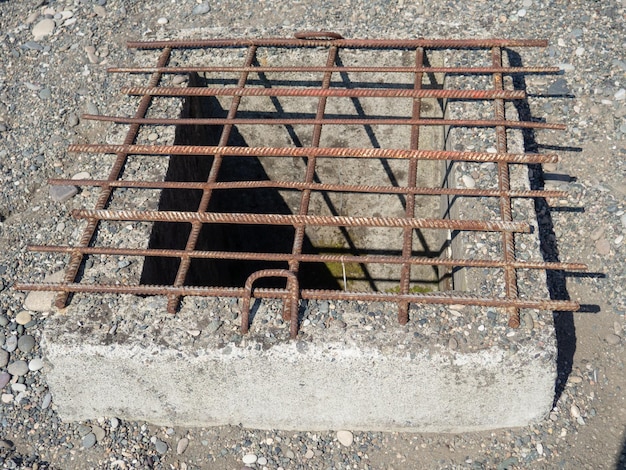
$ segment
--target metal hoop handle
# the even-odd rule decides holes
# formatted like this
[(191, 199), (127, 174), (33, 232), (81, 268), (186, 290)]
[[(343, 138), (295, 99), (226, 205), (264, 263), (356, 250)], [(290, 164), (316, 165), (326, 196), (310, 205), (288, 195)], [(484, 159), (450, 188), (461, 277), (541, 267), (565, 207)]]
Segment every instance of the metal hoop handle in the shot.
[(332, 40), (344, 39), (343, 36), (337, 33), (328, 31), (301, 31), (294, 34), (295, 38), (303, 40), (315, 39)]

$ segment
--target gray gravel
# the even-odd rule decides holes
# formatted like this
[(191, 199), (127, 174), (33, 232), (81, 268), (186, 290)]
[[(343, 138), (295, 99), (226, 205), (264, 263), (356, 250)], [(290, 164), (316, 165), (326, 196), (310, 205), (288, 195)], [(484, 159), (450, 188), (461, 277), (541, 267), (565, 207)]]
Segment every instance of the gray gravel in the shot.
[[(626, 468), (623, 433), (626, 420), (624, 350), (626, 299), (626, 268), (624, 235), (626, 231), (626, 31), (624, 27), (626, 2), (574, 0), (567, 2), (527, 0), (452, 2), (365, 1), (289, 2), (210, 2), (155, 0), (149, 6), (128, 0), (53, 0), (47, 1), (0, 1), (0, 244), (0, 370), (0, 465), (4, 468), (185, 468), (239, 468), (246, 463), (257, 468), (330, 468), (537, 469)], [(61, 259), (25, 253), (26, 243), (64, 243), (78, 236), (80, 224), (67, 215), (72, 208), (92, 206), (96, 193), (85, 188), (79, 193), (50, 194), (46, 179), (87, 171), (95, 178), (106, 177), (108, 162), (69, 157), (65, 150), (70, 142), (98, 141), (110, 128), (79, 120), (80, 113), (131, 114), (118, 94), (122, 78), (104, 73), (107, 65), (133, 63), (136, 58), (123, 47), (124, 40), (179, 37), (291, 36), (296, 30), (334, 30), (348, 37), (537, 37), (550, 39), (550, 47), (523, 53), (529, 64), (558, 65), (565, 73), (561, 76), (534, 76), (525, 78), (529, 93), (549, 96), (528, 99), (533, 118), (568, 124), (567, 132), (538, 132), (534, 137), (542, 152), (557, 147), (561, 162), (552, 167), (531, 168), (531, 183), (549, 189), (568, 189), (569, 198), (550, 202), (561, 210), (535, 205), (545, 238), (541, 244), (561, 260), (586, 262), (592, 275), (575, 277), (550, 273), (552, 295), (569, 295), (587, 305), (584, 313), (556, 315), (557, 328), (561, 331), (561, 365), (562, 373), (557, 403), (548, 418), (527, 428), (458, 435), (434, 435), (361, 432), (340, 433), (332, 432), (287, 432), (224, 427), (204, 429), (174, 429), (104, 417), (91, 423), (61, 423), (55, 411), (54, 399), (47, 387), (39, 343), (47, 312), (35, 313), (24, 325), (15, 318), (24, 308), (25, 294), (10, 289), (16, 279), (39, 279), (62, 268)], [(345, 326), (337, 306), (324, 302), (310, 304), (305, 328)], [(466, 186), (483, 183), (493, 176), (487, 168), (464, 165), (458, 174)], [(229, 304), (234, 316), (214, 319), (208, 327), (216, 335), (232, 335), (238, 306)], [(487, 136), (472, 129), (463, 144), (480, 146)], [(445, 343), (456, 349), (463, 344), (453, 333)], [(474, 249), (490, 252), (497, 246), (489, 240)], [(378, 316), (381, 308), (372, 307), (363, 317)], [(486, 311), (483, 321), (493, 323), (495, 312)], [(519, 281), (530, 288), (539, 281), (530, 278)], [(524, 320), (527, 328), (542, 320), (530, 317)], [(114, 264), (120, 275), (133, 266)], [(281, 322), (278, 312), (268, 321)]]

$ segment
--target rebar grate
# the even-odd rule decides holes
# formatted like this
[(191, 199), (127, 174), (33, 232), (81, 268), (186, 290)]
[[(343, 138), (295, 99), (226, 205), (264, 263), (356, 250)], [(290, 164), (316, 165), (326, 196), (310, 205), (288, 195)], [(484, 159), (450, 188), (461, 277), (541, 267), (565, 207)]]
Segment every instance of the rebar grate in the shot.
[[(86, 115), (82, 118), (130, 126), (124, 140), (120, 145), (102, 144), (70, 145), (70, 152), (116, 155), (107, 179), (53, 179), (50, 184), (95, 187), (100, 191), (94, 209), (73, 210), (72, 216), (87, 221), (80, 238), (74, 246), (29, 246), (31, 251), (69, 254), (69, 259), (63, 283), (19, 283), (17, 289), (59, 291), (55, 306), (63, 309), (71, 292), (168, 295), (168, 311), (174, 314), (182, 296), (221, 296), (242, 298), (242, 332), (248, 332), (250, 298), (283, 298), (285, 320), (291, 320), (291, 337), (298, 333), (298, 304), (301, 299), (383, 301), (397, 302), (399, 323), (408, 322), (410, 304), (465, 304), (506, 308), (511, 328), (519, 326), (519, 309), (577, 310), (579, 305), (572, 301), (520, 298), (517, 288), (517, 270), (585, 270), (585, 265), (522, 260), (515, 257), (515, 233), (530, 232), (530, 224), (514, 220), (511, 199), (565, 197), (562, 191), (511, 189), (509, 165), (556, 162), (556, 154), (509, 153), (506, 129), (565, 129), (562, 125), (505, 118), (505, 101), (526, 99), (526, 91), (505, 87), (504, 76), (559, 72), (553, 67), (514, 67), (502, 65), (504, 48), (546, 47), (545, 40), (347, 40), (334, 33), (299, 33), (295, 39), (256, 39), (131, 42), (129, 48), (161, 52), (155, 67), (110, 68), (111, 73), (151, 74), (147, 86), (128, 86), (122, 92), (140, 97), (134, 117)], [(176, 261), (170, 282), (160, 284), (85, 282), (81, 269), (88, 258), (96, 255), (137, 257), (143, 261), (166, 258)], [(429, 292), (414, 274), (421, 265), (438, 273), (432, 284), (439, 286), (453, 269), (474, 268), (502, 270), (505, 296), (484, 297), (456, 292)], [(108, 246), (98, 242), (97, 232), (105, 222), (169, 223), (184, 235), (184, 243), (176, 248), (151, 245), (146, 239), (141, 247)], [(497, 185), (490, 189), (421, 183), (420, 170), (431, 162), (438, 166), (456, 162), (493, 163), (497, 168)], [(203, 181), (130, 178), (124, 176), (124, 168), (135, 158), (204, 159), (209, 169)], [(495, 129), (495, 151), (458, 151), (422, 147), (423, 135), (428, 129), (449, 127)], [(422, 211), (428, 202), (443, 197), (468, 198), (495, 198), (499, 203), (499, 218), (491, 220), (461, 220)], [(499, 259), (454, 259), (444, 256), (452, 232), (499, 232), (502, 250)], [(195, 191), (197, 209), (147, 208), (111, 207), (111, 199), (128, 190), (149, 190), (185, 194)], [(263, 228), (287, 240), (262, 250), (223, 247), (203, 249), (202, 234), (208, 229), (213, 238), (229, 237), (231, 227), (253, 226), (246, 233), (249, 238)], [(208, 145), (138, 143), (139, 135), (154, 126), (216, 130), (218, 136)], [(257, 263), (243, 273), (245, 282), (220, 283), (219, 275), (206, 285), (191, 279), (192, 264), (199, 260)], [(192, 100), (197, 98), (224, 104), (221, 115), (148, 117), (158, 100)], [(287, 209), (246, 211), (214, 202), (244, 192), (255, 203), (261, 190), (285, 195)], [(494, 119), (454, 119), (425, 112), (454, 101), (493, 106)], [(250, 127), (281, 129), (291, 138), (280, 143), (247, 146), (237, 142), (233, 134)], [(470, 50), (489, 53), (488, 66), (435, 66), (430, 63), (437, 54)], [(244, 163), (255, 158), (265, 169), (271, 160), (279, 177), (250, 177), (244, 174), (223, 176), (227, 162)], [(441, 76), (487, 77), (490, 83), (485, 89), (445, 89)], [(308, 267), (319, 265), (338, 278), (335, 289), (303, 284)], [(308, 238), (315, 229), (334, 236), (339, 244), (311, 249)], [(443, 248), (427, 251), (423, 232), (433, 232)], [(359, 125), (366, 137), (355, 144), (344, 136)], [(272, 63), (272, 59), (295, 50), (304, 57), (300, 64), (288, 57)], [(194, 56), (219, 65), (180, 66)], [(282, 278), (281, 283), (254, 288), (255, 283), (264, 278)], [(190, 86), (165, 80), (182, 74), (190, 76)], [(371, 66), (370, 51), (391, 55)], [(373, 182), (367, 176), (383, 167), (385, 177)], [(376, 246), (367, 245), (376, 230), (383, 230)], [(350, 290), (349, 277), (366, 280)], [(363, 239), (357, 242), (354, 233), (360, 233)], [(361, 53), (367, 58), (351, 61)], [(373, 277), (385, 277), (377, 284)]]

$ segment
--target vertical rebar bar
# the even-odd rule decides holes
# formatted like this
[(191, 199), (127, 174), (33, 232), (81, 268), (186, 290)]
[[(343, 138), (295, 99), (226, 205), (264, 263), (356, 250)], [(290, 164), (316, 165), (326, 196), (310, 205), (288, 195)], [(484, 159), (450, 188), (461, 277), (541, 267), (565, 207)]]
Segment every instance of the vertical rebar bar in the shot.
[[(413, 229), (406, 227), (403, 232), (403, 240), (402, 259), (407, 260), (411, 257), (413, 240)], [(411, 264), (407, 262), (401, 266), (400, 291), (401, 294), (408, 294), (410, 290), (410, 284)], [(417, 180), (418, 158), (410, 158), (408, 176), (407, 187), (411, 188), (417, 186)], [(409, 193), (405, 193), (406, 201), (405, 216), (412, 219), (415, 215), (415, 194)], [(409, 302), (403, 301), (399, 303), (398, 321), (402, 324), (406, 324), (408, 321)], [(419, 147), (419, 140), (420, 130), (419, 125), (413, 125), (411, 129), (410, 150), (417, 150)], [(412, 119), (420, 119), (421, 111), (421, 98), (413, 98)], [(415, 68), (419, 69), (423, 67), (424, 49), (420, 47), (416, 49)], [(423, 76), (423, 72), (415, 72), (414, 79), (414, 89), (421, 89)]]
[[(178, 287), (183, 286), (191, 263), (191, 258), (187, 253), (181, 260), (173, 286)], [(192, 223), (192, 226), (185, 249), (186, 253), (195, 250), (203, 223), (197, 221)], [(221, 154), (215, 154), (207, 180), (208, 183), (213, 183), (217, 180), (223, 157)], [(212, 188), (204, 189), (197, 211), (198, 213), (206, 212), (213, 192)], [(227, 124), (223, 127), (218, 146), (227, 146), (233, 126), (233, 124)], [(241, 101), (241, 96), (233, 96), (227, 117), (229, 119), (235, 118)], [(177, 310), (180, 298), (179, 294), (168, 296), (167, 311), (173, 314)], [(245, 67), (250, 67), (254, 60), (257, 48), (255, 45), (249, 46), (245, 61)], [(243, 71), (238, 81), (237, 88), (242, 89), (244, 88), (250, 72)]]
[[(515, 262), (515, 249), (513, 232), (502, 232), (503, 257), (506, 264), (504, 268), (505, 291), (507, 299), (517, 299), (518, 295), (517, 280), (517, 274), (515, 269), (510, 263)], [(498, 162), (497, 168), (499, 190), (510, 191), (510, 179), (508, 162)], [(505, 126), (496, 126), (496, 148), (499, 153), (507, 153), (507, 138)], [(500, 198), (500, 213), (502, 221), (512, 221), (511, 197), (504, 195)], [(513, 328), (519, 327), (520, 321), (518, 307), (508, 307), (507, 311), (509, 315), (509, 326)], [(505, 103), (503, 99), (494, 99), (496, 120), (505, 120)], [(492, 64), (496, 67), (502, 67), (502, 51), (500, 47), (492, 47)], [(493, 73), (494, 90), (504, 90), (503, 77), (501, 73)]]

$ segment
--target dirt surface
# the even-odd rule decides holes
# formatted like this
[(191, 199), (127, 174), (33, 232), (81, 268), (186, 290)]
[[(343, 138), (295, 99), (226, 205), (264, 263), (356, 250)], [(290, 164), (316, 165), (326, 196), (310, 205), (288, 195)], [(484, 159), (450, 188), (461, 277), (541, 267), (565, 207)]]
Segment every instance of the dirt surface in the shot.
[[(370, 37), (488, 38), (492, 37), (547, 38), (551, 47), (524, 53), (524, 65), (560, 65), (564, 75), (527, 78), (530, 112), (534, 118), (568, 124), (565, 132), (545, 131), (532, 136), (540, 151), (555, 151), (562, 159), (556, 167), (532, 167), (534, 184), (569, 190), (570, 198), (547, 205), (536, 202), (537, 219), (547, 228), (542, 244), (545, 259), (587, 263), (587, 273), (549, 273), (548, 285), (552, 298), (577, 300), (584, 305), (580, 313), (555, 312), (560, 372), (554, 411), (542, 421), (524, 428), (457, 435), (440, 435), (354, 432), (351, 446), (340, 444), (336, 430), (323, 433), (250, 430), (234, 426), (205, 429), (164, 428), (107, 417), (88, 423), (61, 423), (45, 383), (45, 370), (11, 378), (2, 390), (0, 409), (0, 460), (4, 468), (242, 468), (247, 455), (255, 455), (254, 468), (377, 468), (618, 469), (626, 468), (625, 338), (626, 234), (626, 56), (626, 5), (619, 1), (533, 1), (413, 2), (406, 1), (246, 2), (230, 0), (205, 4), (190, 0), (141, 2), (127, 0), (0, 1), (0, 290), (2, 349), (11, 353), (7, 363), (41, 357), (38, 343), (47, 314), (34, 313), (28, 324), (17, 323), (26, 295), (11, 288), (17, 280), (40, 278), (63, 267), (55, 258), (26, 254), (26, 243), (64, 244), (78, 236), (78, 226), (69, 215), (71, 208), (86, 207), (94, 194), (86, 190), (63, 204), (50, 199), (47, 178), (87, 172), (96, 177), (111, 163), (66, 153), (68, 143), (100, 141), (108, 126), (80, 121), (81, 112), (130, 113), (119, 93), (121, 78), (106, 74), (107, 65), (134, 64), (134, 55), (125, 48), (126, 39), (267, 36), (290, 37), (297, 30), (334, 30), (349, 38)], [(35, 26), (58, 15), (51, 35), (34, 36)], [(34, 347), (11, 348), (9, 338), (28, 336), (35, 340)], [(97, 438), (96, 445), (89, 445), (90, 434)]]

